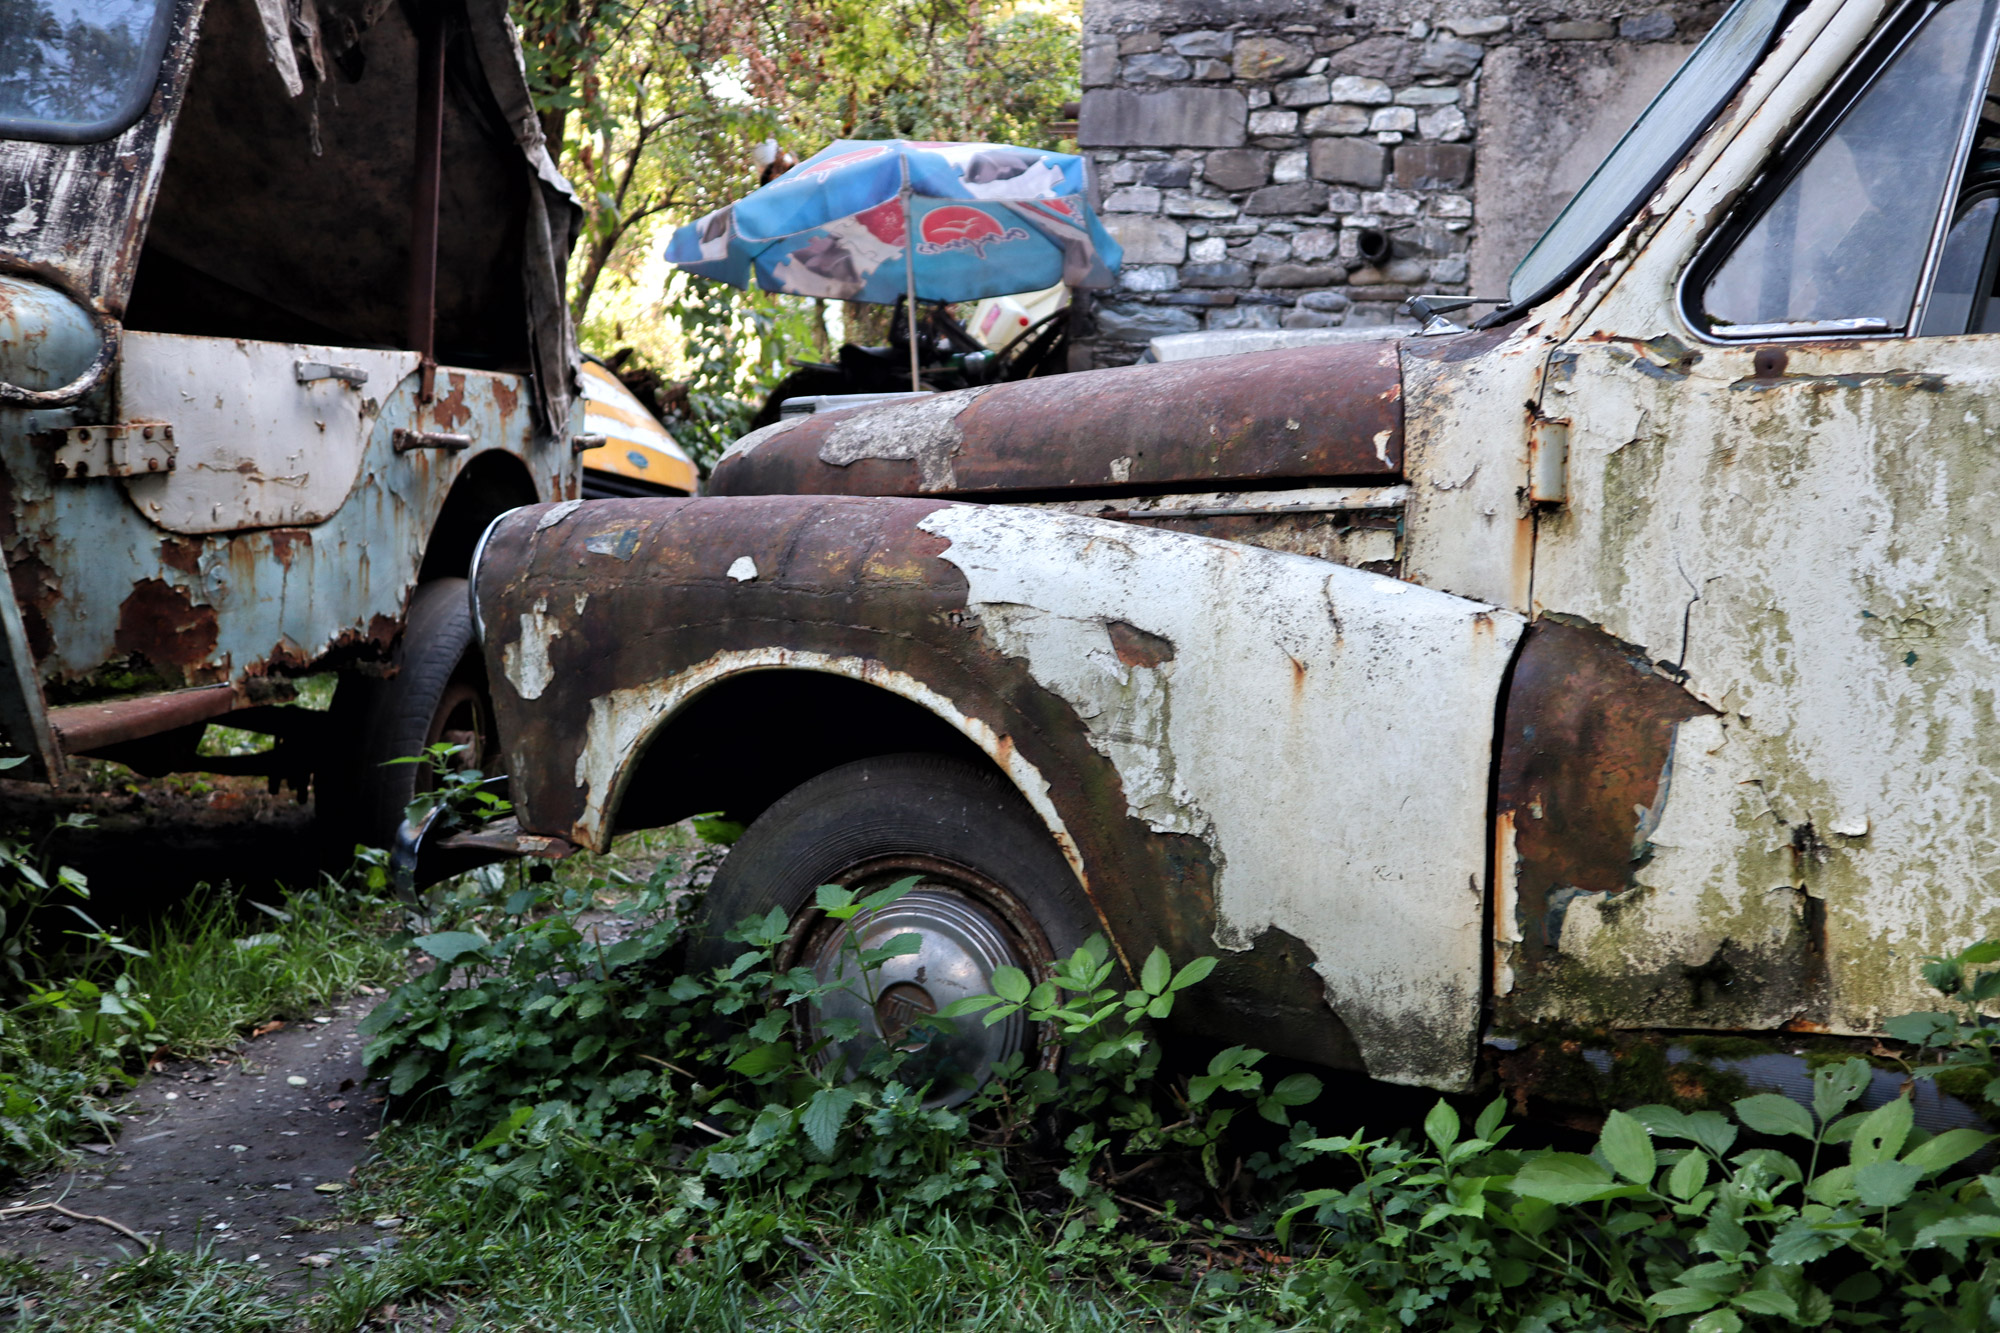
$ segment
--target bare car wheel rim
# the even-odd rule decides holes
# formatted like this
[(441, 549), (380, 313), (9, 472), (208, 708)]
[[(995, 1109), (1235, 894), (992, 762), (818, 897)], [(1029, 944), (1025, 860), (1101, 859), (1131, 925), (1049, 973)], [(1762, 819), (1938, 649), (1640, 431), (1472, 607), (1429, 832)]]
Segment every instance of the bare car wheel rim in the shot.
[[(843, 923), (812, 912), (792, 956), (821, 982), (844, 987), (824, 997), (808, 1021), (815, 1039), (835, 1020), (853, 1020), (859, 1035), (828, 1046), (827, 1059), (844, 1057), (849, 1071), (859, 1070), (885, 1040), (907, 1052), (898, 1079), (912, 1085), (930, 1083), (929, 1106), (952, 1106), (966, 1099), (989, 1075), (994, 1065), (1023, 1048), (1029, 1025), (1019, 1012), (988, 1028), (978, 1015), (934, 1023), (922, 1021), (963, 997), (993, 993), (993, 972), (1004, 964), (1034, 976), (1045, 970), (1046, 946), (1027, 945), (1009, 923), (1011, 898), (976, 874), (926, 859), (928, 866), (871, 866), (870, 873), (840, 877), (861, 893), (876, 891), (913, 871), (926, 872), (918, 885), (883, 910)], [(881, 947), (905, 932), (920, 936), (918, 952), (890, 959), (864, 978), (855, 959), (860, 951)]]

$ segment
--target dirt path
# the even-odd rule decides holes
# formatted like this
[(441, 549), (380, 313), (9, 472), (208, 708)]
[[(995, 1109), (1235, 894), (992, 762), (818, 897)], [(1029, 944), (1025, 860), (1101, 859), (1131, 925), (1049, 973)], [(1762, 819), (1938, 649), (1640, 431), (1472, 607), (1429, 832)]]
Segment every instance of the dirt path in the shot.
[[(364, 1082), (358, 1022), (375, 1000), (366, 995), (245, 1043), (237, 1057), (217, 1063), (184, 1065), (147, 1078), (135, 1092), (116, 1142), (86, 1151), (76, 1169), (44, 1177), (0, 1196), (0, 1208), (57, 1201), (70, 1210), (112, 1218), (160, 1245), (183, 1250), (205, 1245), (232, 1259), (254, 1262), (281, 1288), (301, 1286), (316, 1272), (334, 1264), (364, 1260), (395, 1243), (393, 1219), (342, 1229), (335, 1215), (354, 1168), (370, 1154), (381, 1117), (381, 1087)], [(44, 1211), (0, 1218), (0, 1247), (47, 1265), (91, 1270), (137, 1252), (134, 1242), (109, 1227)]]

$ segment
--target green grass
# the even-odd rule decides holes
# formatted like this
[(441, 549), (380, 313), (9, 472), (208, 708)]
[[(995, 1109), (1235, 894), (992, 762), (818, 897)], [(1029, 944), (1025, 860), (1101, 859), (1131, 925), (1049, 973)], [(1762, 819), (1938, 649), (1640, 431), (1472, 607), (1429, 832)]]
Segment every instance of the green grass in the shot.
[(331, 884), (241, 910), (233, 893), (213, 891), (197, 896), (143, 937), (149, 957), (129, 959), (125, 972), (143, 995), (170, 1050), (181, 1057), (207, 1054), (234, 1046), (252, 1027), (275, 1018), (293, 1018), (368, 986), (391, 984), (406, 975), (406, 954), (389, 933), (384, 908), (377, 902)]
[(108, 1112), (151, 1059), (204, 1056), (232, 1047), (263, 1021), (298, 1016), (372, 984), (393, 982), (405, 974), (406, 952), (392, 936), (390, 914), (380, 901), (329, 882), (319, 889), (288, 895), (261, 911), (245, 910), (223, 889), (200, 893), (120, 948), (99, 941), (40, 962), (49, 975), (32, 981), (40, 992), (0, 1012), (0, 1168), (24, 1174), (53, 1165), (73, 1143), (101, 1136), (112, 1122)]
[(384, 1153), (348, 1206), (356, 1219), (392, 1212), (411, 1219), (410, 1234), (375, 1261), (333, 1273), (298, 1297), (273, 1295), (266, 1275), (209, 1257), (158, 1255), (124, 1264), (87, 1283), (61, 1276), (44, 1278), (20, 1330), (186, 1329), (217, 1333), (349, 1333), (388, 1326), (384, 1308), (393, 1306), (411, 1327), (451, 1327), (455, 1333), (591, 1330), (622, 1333), (687, 1330), (691, 1333), (911, 1333), (1109, 1333), (1143, 1329), (1194, 1329), (1184, 1287), (1143, 1294), (1107, 1270), (1069, 1273), (1050, 1257), (1044, 1239), (1015, 1224), (969, 1224), (934, 1216), (922, 1223), (800, 1210), (786, 1211), (758, 1262), (705, 1248), (700, 1235), (668, 1237), (646, 1199), (620, 1189), (517, 1209), (496, 1207), (481, 1197), (438, 1197), (435, 1166), (455, 1152), (431, 1127), (385, 1132)]

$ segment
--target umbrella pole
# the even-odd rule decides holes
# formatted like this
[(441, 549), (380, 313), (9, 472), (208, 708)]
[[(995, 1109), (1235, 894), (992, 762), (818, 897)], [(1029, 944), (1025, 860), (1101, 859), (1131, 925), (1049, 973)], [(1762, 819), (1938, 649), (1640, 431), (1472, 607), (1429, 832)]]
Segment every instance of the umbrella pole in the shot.
[(920, 392), (918, 339), (916, 309), (916, 289), (914, 273), (914, 260), (916, 237), (913, 215), (911, 188), (908, 181), (908, 164), (906, 158), (902, 165), (903, 178), (902, 199), (906, 225), (905, 248), (906, 283), (906, 304), (912, 392)]

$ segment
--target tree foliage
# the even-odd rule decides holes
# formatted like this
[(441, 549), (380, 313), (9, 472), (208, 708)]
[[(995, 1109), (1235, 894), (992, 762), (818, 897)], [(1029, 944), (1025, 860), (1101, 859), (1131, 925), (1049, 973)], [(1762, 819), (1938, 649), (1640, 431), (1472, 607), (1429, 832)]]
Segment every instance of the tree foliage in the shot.
[[(673, 361), (705, 402), (739, 401), (783, 372), (786, 348), (825, 343), (819, 309), (811, 303), (678, 282), (669, 293), (664, 268), (648, 261), (669, 229), (740, 197), (760, 183), (752, 148), (768, 138), (802, 158), (836, 138), (986, 140), (1056, 147), (1050, 126), (1077, 87), (1079, 2), (1071, 0), (513, 0), (534, 94), (549, 138), (586, 208), (586, 226), (572, 263), (572, 308), (588, 348), (605, 354), (631, 344), (643, 359)], [(727, 355), (689, 358), (677, 344), (688, 307), (701, 306), (703, 329), (731, 328)]]

